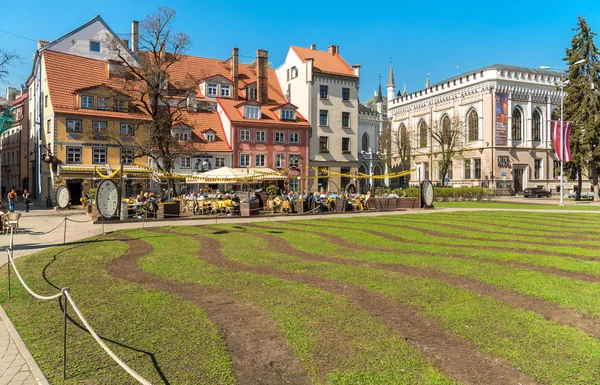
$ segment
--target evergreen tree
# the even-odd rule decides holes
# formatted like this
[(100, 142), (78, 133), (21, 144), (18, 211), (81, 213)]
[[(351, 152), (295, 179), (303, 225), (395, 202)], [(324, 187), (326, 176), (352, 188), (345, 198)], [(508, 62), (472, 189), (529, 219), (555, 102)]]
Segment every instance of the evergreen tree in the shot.
[[(582, 185), (582, 175), (585, 170), (591, 180), (595, 195), (594, 200), (598, 199), (598, 161), (600, 157), (600, 99), (598, 93), (600, 66), (598, 49), (593, 42), (597, 33), (592, 32), (585, 19), (579, 15), (578, 22), (578, 27), (573, 30), (577, 32), (571, 42), (571, 47), (566, 50), (567, 55), (564, 59), (567, 64), (568, 71), (565, 88), (566, 97), (564, 103), (564, 120), (573, 122), (570, 142), (573, 158), (568, 167), (568, 173), (573, 176), (577, 176), (578, 184), (578, 199)], [(585, 62), (575, 65), (579, 60), (585, 60)]]

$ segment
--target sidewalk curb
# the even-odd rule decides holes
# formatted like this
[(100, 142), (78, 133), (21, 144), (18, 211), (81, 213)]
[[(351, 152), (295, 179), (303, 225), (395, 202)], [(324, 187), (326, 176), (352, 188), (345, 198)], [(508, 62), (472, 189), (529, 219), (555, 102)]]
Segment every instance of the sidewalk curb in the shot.
[(35, 380), (38, 385), (50, 385), (48, 381), (26, 347), (20, 336), (9, 318), (1, 306), (0, 307), (0, 317), (3, 321), (6, 328), (11, 336), (23, 358), (30, 369), (33, 376)]

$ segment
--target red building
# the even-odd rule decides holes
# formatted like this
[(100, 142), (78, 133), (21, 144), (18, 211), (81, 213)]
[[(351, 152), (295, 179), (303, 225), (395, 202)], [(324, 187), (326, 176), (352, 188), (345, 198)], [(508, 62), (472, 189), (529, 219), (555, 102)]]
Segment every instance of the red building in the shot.
[[(173, 66), (170, 75), (170, 81), (180, 81), (190, 75), (199, 83), (194, 102), (195, 106), (202, 106), (220, 120), (220, 125), (213, 124), (209, 127), (203, 127), (201, 121), (190, 122), (191, 129), (199, 135), (210, 128), (214, 138), (212, 143), (206, 143), (206, 152), (218, 143), (220, 150), (231, 149), (231, 167), (266, 168), (282, 170), (292, 166), (302, 167), (308, 165), (310, 124), (297, 111), (297, 107), (288, 103), (280, 87), (274, 70), (268, 67), (268, 55), (266, 50), (257, 50), (255, 63), (242, 65), (238, 61), (238, 49), (234, 48), (230, 59), (224, 60), (200, 58), (188, 56)], [(289, 180), (289, 188), (296, 191), (307, 185), (296, 178)]]

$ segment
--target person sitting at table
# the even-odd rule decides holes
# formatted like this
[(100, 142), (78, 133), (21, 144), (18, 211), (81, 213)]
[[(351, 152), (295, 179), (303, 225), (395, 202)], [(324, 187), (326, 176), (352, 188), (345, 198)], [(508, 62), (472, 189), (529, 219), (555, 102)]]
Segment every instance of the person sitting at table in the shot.
[(398, 194), (394, 191), (392, 193), (388, 195), (388, 198), (399, 198)]
[(135, 202), (136, 204), (140, 204), (144, 203), (144, 200), (141, 194), (139, 194), (136, 196), (136, 200)]
[(338, 199), (339, 197), (337, 193), (338, 192), (333, 192), (329, 193), (329, 198), (334, 199)]
[(296, 197), (294, 193), (294, 191), (290, 191), (288, 194), (288, 198), (291, 203), (293, 204), (293, 203), (296, 199)]

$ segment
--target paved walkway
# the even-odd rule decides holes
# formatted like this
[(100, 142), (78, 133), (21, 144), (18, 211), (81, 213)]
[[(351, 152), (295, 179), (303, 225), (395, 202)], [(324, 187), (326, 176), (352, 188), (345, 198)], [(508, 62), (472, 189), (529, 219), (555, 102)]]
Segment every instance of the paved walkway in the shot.
[[(82, 210), (73, 210), (57, 211), (49, 209), (34, 208), (28, 213), (24, 213), (20, 220), (21, 231), (14, 236), (14, 257), (18, 258), (57, 245), (77, 241), (107, 232), (130, 228), (187, 225), (202, 225), (218, 223), (243, 223), (267, 221), (285, 221), (303, 219), (318, 219), (319, 215), (299, 216), (262, 217), (205, 217), (201, 219), (155, 221), (151, 220), (142, 222), (107, 223), (103, 226), (98, 224), (93, 224)], [(20, 385), (31, 384), (44, 385), (48, 382), (35, 362), (0, 305), (0, 385)], [(424, 215), (435, 212), (494, 210), (502, 211), (506, 209), (456, 209), (451, 209), (403, 211), (405, 212), (366, 212), (344, 214), (344, 217), (355, 216), (406, 215)], [(7, 263), (4, 252), (9, 242), (9, 237), (0, 235), (0, 267)], [(501, 200), (517, 203), (558, 203), (558, 199), (552, 200), (525, 200), (521, 198), (505, 198)], [(532, 210), (521, 211), (549, 212), (571, 212), (600, 214), (600, 211), (562, 210)], [(600, 203), (588, 203), (587, 204), (600, 205)], [(17, 212), (21, 207), (17, 206)]]

